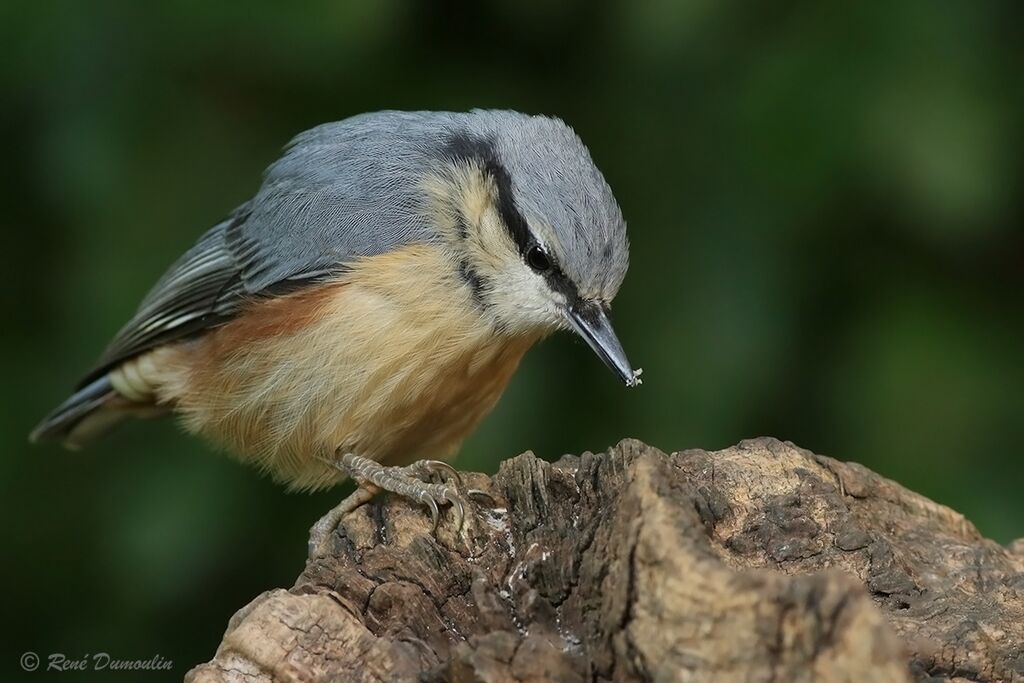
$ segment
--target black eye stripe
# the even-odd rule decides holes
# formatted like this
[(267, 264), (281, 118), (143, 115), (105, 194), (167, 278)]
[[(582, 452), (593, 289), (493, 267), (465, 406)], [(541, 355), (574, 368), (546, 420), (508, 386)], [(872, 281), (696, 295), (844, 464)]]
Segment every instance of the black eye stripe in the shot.
[(497, 209), (504, 225), (524, 262), (530, 265), (530, 250), (534, 247), (542, 248), (549, 264), (545, 270), (534, 269), (543, 276), (552, 290), (563, 294), (569, 303), (578, 301), (579, 297), (577, 286), (564, 272), (552, 255), (541, 247), (529, 228), (526, 220), (519, 210), (513, 194), (511, 179), (508, 171), (499, 159), (492, 139), (461, 133), (454, 133), (440, 151), (443, 157), (452, 160), (466, 160), (476, 164), (494, 181), (497, 192)]
[(505, 227), (521, 255), (525, 258), (528, 249), (536, 243), (528, 228), (526, 220), (520, 212), (513, 196), (511, 179), (508, 171), (498, 158), (493, 139), (462, 133), (454, 133), (448, 140), (442, 151), (443, 156), (450, 160), (462, 160), (474, 163), (493, 180), (497, 191), (496, 207)]

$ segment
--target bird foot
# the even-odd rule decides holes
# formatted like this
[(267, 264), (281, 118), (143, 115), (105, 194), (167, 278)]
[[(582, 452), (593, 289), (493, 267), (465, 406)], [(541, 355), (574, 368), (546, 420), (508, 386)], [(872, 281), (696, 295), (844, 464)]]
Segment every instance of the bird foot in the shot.
[[(465, 520), (465, 506), (458, 491), (463, 479), (450, 464), (436, 460), (421, 460), (404, 467), (385, 466), (373, 460), (351, 454), (345, 454), (329, 463), (343, 472), (357, 483), (356, 490), (314, 524), (310, 531), (309, 548), (310, 559), (325, 555), (329, 539), (344, 516), (368, 502), (381, 491), (387, 491), (413, 500), (426, 506), (430, 510), (434, 532), (438, 526), (441, 505), (451, 505), (457, 533), (461, 531)], [(482, 494), (490, 498), (489, 494), (474, 490), (469, 495)]]

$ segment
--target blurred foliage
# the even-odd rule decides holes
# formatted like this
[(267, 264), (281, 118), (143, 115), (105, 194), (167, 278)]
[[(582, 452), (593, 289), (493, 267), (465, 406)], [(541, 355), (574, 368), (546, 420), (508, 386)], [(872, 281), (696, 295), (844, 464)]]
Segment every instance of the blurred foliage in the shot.
[(560, 115), (577, 128), (616, 192), (631, 227), (632, 268), (615, 307), (617, 328), (632, 360), (646, 369), (641, 390), (625, 391), (579, 341), (556, 337), (531, 353), (497, 410), (465, 447), (459, 465), (493, 471), (500, 460), (529, 448), (548, 459), (638, 436), (665, 449), (723, 446), (766, 433), (839, 458), (857, 460), (963, 513), (1002, 543), (1024, 534), (1022, 380), (1024, 253), (1022, 181), (1022, 57), (1019, 2), (858, 2), (463, 2), (50, 2), (0, 7), (5, 162), (2, 166), (6, 383), (0, 420), (4, 611), (9, 627), (0, 672), (5, 681), (19, 673), (16, 656), (26, 650), (175, 660), (174, 678), (212, 654), (230, 615), (265, 588), (288, 585), (303, 565), (307, 526), (345, 492), (294, 496), (163, 422), (130, 425), (83, 454), (27, 446), (25, 436), (89, 365), (165, 267), (199, 235), (256, 190), (261, 171), (295, 132), (367, 110), (501, 107)]

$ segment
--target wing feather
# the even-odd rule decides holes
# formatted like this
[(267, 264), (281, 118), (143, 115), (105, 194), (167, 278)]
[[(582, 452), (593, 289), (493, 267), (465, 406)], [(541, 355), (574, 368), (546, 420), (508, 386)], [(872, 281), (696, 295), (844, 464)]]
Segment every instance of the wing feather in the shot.
[(224, 241), (224, 233), (235, 217), (216, 226), (209, 231), (167, 271), (143, 300), (135, 314), (113, 339), (92, 370), (82, 381), (78, 387), (84, 386), (120, 363), (168, 341), (183, 337), (229, 318), (235, 313), (241, 302), (241, 287), (237, 266)]
[(263, 185), (254, 198), (206, 233), (164, 275), (142, 301), (135, 315), (118, 333), (79, 387), (87, 385), (120, 363), (164, 343), (204, 331), (235, 316), (251, 298), (315, 282), (340, 272), (355, 258), (378, 255), (410, 243), (438, 239), (431, 229), (425, 195), (416, 180), (423, 178), (452, 130), (452, 121), (444, 116), (419, 112), (382, 112), (325, 124), (297, 136), (286, 149), (285, 154), (267, 170)]

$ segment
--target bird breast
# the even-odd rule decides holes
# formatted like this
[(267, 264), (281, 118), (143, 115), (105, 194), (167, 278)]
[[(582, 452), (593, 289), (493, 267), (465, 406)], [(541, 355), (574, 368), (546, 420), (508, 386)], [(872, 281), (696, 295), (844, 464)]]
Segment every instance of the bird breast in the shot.
[(284, 296), (254, 301), (241, 316), (199, 338), (160, 351), (159, 371), (151, 378), (160, 402), (173, 405), (189, 428), (297, 488), (320, 488), (340, 481), (341, 474), (323, 462), (340, 449), (393, 465), (425, 457), (448, 458), (496, 403), (527, 349), (538, 339), (498, 333), (481, 314), (466, 285), (439, 249), (421, 244), (359, 261), (338, 280)]

